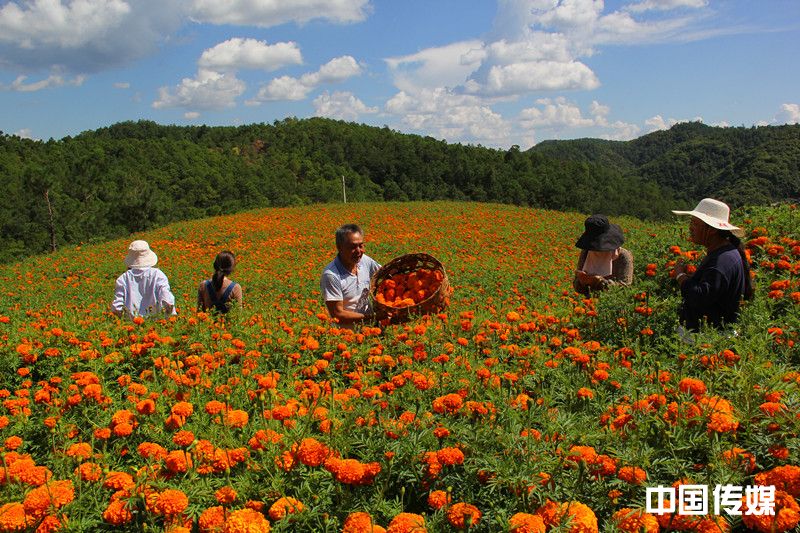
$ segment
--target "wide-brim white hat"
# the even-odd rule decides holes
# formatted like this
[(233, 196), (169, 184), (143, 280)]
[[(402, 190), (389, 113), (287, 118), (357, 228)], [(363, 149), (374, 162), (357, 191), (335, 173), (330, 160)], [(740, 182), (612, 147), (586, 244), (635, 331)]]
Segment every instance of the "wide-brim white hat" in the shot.
[(709, 198), (705, 198), (698, 203), (694, 210), (690, 211), (680, 211), (672, 210), (673, 213), (679, 215), (687, 215), (694, 216), (713, 228), (730, 231), (735, 235), (739, 237), (744, 236), (744, 231), (740, 228), (729, 223), (730, 210), (728, 205), (723, 202)]
[(129, 245), (128, 252), (124, 260), (125, 265), (129, 268), (145, 268), (155, 266), (158, 260), (157, 256), (150, 248), (148, 243), (143, 240), (135, 240)]

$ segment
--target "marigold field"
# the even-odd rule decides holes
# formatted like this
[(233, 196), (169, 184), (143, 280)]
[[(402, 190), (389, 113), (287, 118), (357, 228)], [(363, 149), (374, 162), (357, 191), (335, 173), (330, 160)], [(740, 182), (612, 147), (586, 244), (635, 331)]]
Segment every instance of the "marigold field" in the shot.
[[(676, 334), (678, 296), (669, 272), (677, 257), (696, 263), (703, 257), (685, 238), (687, 219), (658, 224), (620, 218), (636, 267), (635, 283), (586, 300), (574, 293), (571, 282), (584, 216), (496, 205), (441, 203), (331, 205), (269, 210), (179, 224), (118, 241), (73, 248), (0, 268), (0, 331), (0, 531), (323, 531), (327, 532), (562, 531), (787, 531), (800, 523), (800, 367), (800, 214), (791, 206), (737, 212), (732, 219), (745, 227), (757, 292), (733, 332), (704, 331), (690, 345)], [(319, 274), (334, 255), (333, 231), (339, 224), (356, 221), (366, 229), (367, 253), (381, 263), (408, 252), (427, 252), (444, 263), (453, 294), (447, 311), (399, 325), (346, 330), (329, 321), (319, 294)], [(178, 299), (179, 315), (168, 319), (118, 320), (107, 311), (130, 239), (148, 239)], [(645, 487), (681, 485), (775, 485), (775, 516), (715, 514), (646, 514)], [(225, 248), (235, 252), (246, 305), (222, 319), (194, 311), (197, 283), (210, 276), (214, 255)]]

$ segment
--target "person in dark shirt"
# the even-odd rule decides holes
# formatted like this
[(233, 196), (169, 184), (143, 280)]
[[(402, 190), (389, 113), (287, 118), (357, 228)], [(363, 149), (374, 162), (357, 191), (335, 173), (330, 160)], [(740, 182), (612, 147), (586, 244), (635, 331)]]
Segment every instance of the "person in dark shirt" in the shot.
[(741, 300), (752, 298), (753, 290), (749, 266), (740, 238), (744, 231), (729, 223), (729, 207), (721, 201), (708, 198), (701, 201), (693, 211), (672, 211), (679, 215), (690, 215), (689, 236), (691, 241), (706, 248), (706, 256), (693, 274), (688, 274), (682, 261), (675, 265), (676, 280), (680, 286), (682, 302), (679, 312), (680, 321), (689, 330), (698, 332), (703, 322), (718, 329), (737, 321)]
[(573, 282), (573, 287), (577, 292), (586, 296), (590, 296), (592, 292), (604, 290), (611, 286), (624, 285), (630, 285), (633, 280), (633, 254), (622, 246), (624, 239), (623, 231), (620, 226), (610, 223), (607, 217), (601, 214), (596, 214), (587, 218), (584, 223), (585, 230), (576, 243), (576, 247), (581, 249)]

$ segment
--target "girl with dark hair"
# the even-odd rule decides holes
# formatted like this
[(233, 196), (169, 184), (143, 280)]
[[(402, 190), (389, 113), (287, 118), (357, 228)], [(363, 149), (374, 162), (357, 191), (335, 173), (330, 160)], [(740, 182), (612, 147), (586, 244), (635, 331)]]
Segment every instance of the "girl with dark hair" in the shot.
[(741, 299), (750, 300), (754, 294), (748, 261), (740, 238), (743, 234), (741, 229), (729, 223), (729, 207), (722, 202), (708, 198), (701, 201), (693, 211), (672, 211), (677, 214), (692, 216), (689, 227), (690, 240), (706, 248), (706, 256), (693, 274), (689, 275), (684, 264), (680, 262), (675, 266), (676, 280), (679, 284), (683, 300), (679, 313), (680, 320), (688, 330), (699, 331), (702, 322), (719, 329), (738, 320)]
[(198, 311), (204, 311), (211, 309), (224, 314), (230, 310), (234, 302), (242, 304), (242, 290), (240, 285), (228, 278), (235, 271), (236, 261), (234, 254), (229, 251), (223, 251), (217, 255), (213, 264), (214, 272), (212, 278), (201, 283), (198, 288)]

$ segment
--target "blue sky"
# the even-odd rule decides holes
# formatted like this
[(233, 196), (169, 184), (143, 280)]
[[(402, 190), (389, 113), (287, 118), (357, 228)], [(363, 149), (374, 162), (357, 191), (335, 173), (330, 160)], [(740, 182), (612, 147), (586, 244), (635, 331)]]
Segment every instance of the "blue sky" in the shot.
[(38, 139), (60, 138), (126, 120), (150, 119), (166, 125), (236, 125), (316, 115), (375, 125), (456, 142), (503, 148), (516, 144), (524, 149), (544, 140), (589, 137), (626, 140), (688, 120), (700, 120), (709, 125), (742, 126), (800, 123), (800, 1), (796, 0), (524, 0), (0, 0), (0, 132)]

